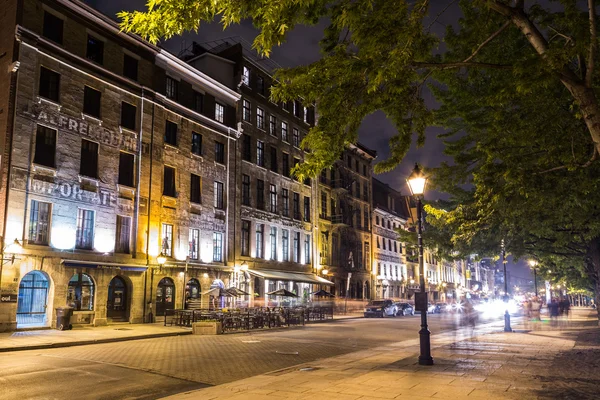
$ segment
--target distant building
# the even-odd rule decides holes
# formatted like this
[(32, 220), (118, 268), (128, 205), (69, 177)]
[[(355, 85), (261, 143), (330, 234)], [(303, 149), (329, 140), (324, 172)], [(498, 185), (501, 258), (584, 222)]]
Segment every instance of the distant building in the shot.
[(409, 212), (405, 198), (398, 192), (385, 183), (373, 178), (373, 195), (372, 240), (374, 244), (373, 255), (373, 275), (376, 291), (375, 298), (407, 298), (407, 285), (414, 286), (414, 281), (411, 285), (410, 280), (414, 280), (414, 272), (411, 267), (409, 276), (404, 252), (406, 247), (400, 239), (399, 230), (406, 230)]
[(371, 262), (371, 186), (372, 162), (376, 156), (376, 152), (358, 144), (349, 146), (335, 163), (331, 169), (322, 171), (319, 178), (318, 190), (319, 196), (318, 210), (319, 220), (318, 230), (319, 244), (319, 261), (318, 270), (336, 284), (331, 289), (336, 296), (357, 299), (368, 299), (372, 297)]

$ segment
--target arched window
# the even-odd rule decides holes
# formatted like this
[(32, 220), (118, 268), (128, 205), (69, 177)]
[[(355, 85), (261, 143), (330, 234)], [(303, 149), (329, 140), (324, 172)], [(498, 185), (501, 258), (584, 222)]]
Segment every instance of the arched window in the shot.
[(74, 308), (77, 311), (92, 311), (94, 308), (94, 283), (89, 275), (82, 273), (80, 274), (74, 274), (68, 283), (67, 300), (67, 305)]

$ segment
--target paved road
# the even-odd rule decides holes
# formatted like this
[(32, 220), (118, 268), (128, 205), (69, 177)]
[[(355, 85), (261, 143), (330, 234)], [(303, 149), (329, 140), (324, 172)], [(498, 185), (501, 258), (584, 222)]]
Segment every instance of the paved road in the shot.
[[(183, 336), (45, 350), (36, 350), (5, 353), (0, 356), (0, 399), (21, 399), (32, 398), (57, 399), (71, 398), (84, 399), (151, 399), (171, 394), (228, 382), (320, 359), (416, 338), (419, 327), (420, 316), (380, 319), (354, 319), (309, 325), (304, 327), (271, 331), (213, 336)], [(429, 318), (432, 334), (455, 328), (456, 322), (452, 317), (434, 315)]]

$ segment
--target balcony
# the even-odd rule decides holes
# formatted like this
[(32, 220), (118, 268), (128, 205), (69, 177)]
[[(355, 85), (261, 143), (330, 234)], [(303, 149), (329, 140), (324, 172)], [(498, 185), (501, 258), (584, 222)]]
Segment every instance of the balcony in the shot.
[(331, 222), (334, 224), (343, 224), (347, 225), (345, 221), (344, 222), (344, 217), (342, 214), (338, 214), (336, 215), (332, 215), (331, 218)]
[(322, 219), (330, 221), (331, 219), (331, 217), (325, 214), (321, 213), (319, 215), (320, 220), (321, 219)]
[(332, 180), (331, 183), (331, 188), (332, 188), (334, 192), (348, 191), (351, 185), (351, 181), (349, 181), (345, 179), (338, 179), (336, 180)]

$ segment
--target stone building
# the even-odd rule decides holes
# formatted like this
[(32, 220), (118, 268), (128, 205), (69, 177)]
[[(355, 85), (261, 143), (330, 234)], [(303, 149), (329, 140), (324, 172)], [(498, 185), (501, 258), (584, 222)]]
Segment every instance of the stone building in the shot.
[(345, 297), (355, 299), (369, 299), (373, 297), (372, 266), (371, 259), (372, 249), (371, 226), (372, 204), (371, 188), (372, 163), (376, 156), (376, 152), (359, 144), (349, 146), (335, 163), (331, 169), (321, 171), (318, 188), (319, 196), (318, 208), (319, 222), (318, 229), (319, 259), (318, 270), (336, 284), (330, 289), (338, 297)]
[[(186, 300), (200, 297), (201, 292), (228, 279), (229, 261), (228, 236), (233, 207), (229, 189), (235, 163), (237, 138), (236, 107), (240, 94), (134, 35), (124, 34), (113, 21), (78, 1), (10, 0), (0, 20), (3, 33), (0, 43), (0, 102), (4, 112), (0, 113), (0, 131), (2, 136), (1, 183), (2, 264), (0, 274), (0, 330), (54, 325), (56, 307), (68, 305), (75, 308), (74, 323), (101, 325), (114, 321), (142, 322), (162, 313), (166, 309), (185, 306)], [(159, 265), (157, 256), (162, 252), (167, 262)], [(9, 245), (16, 239), (20, 246)]]
[[(237, 119), (243, 132), (236, 144), (235, 174), (231, 184), (233, 200), (234, 217), (231, 221), (230, 252), (234, 265), (230, 278), (233, 285), (250, 294), (241, 299), (242, 304), (258, 305), (269, 304), (288, 304), (309, 301), (311, 293), (321, 285), (330, 285), (327, 280), (314, 274), (314, 239), (316, 219), (314, 200), (317, 186), (309, 179), (300, 183), (289, 171), (304, 158), (301, 141), (315, 121), (314, 107), (305, 107), (299, 100), (276, 104), (269, 99), (273, 68), (277, 66), (272, 61), (258, 58), (242, 39), (230, 38), (225, 40), (201, 44), (194, 43), (182, 58), (188, 63), (212, 76), (227, 86), (237, 89), (241, 96)], [(283, 288), (296, 294), (299, 298), (268, 297), (267, 293)]]
[(406, 200), (400, 193), (381, 181), (373, 178), (373, 186), (372, 241), (374, 245), (373, 252), (373, 275), (376, 291), (376, 298), (394, 298), (399, 299), (407, 297), (407, 282), (415, 276), (413, 268), (408, 271), (404, 252), (406, 247), (401, 240), (398, 230), (407, 230), (408, 212)]

